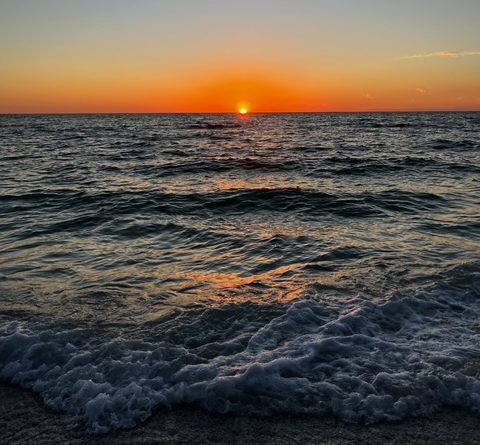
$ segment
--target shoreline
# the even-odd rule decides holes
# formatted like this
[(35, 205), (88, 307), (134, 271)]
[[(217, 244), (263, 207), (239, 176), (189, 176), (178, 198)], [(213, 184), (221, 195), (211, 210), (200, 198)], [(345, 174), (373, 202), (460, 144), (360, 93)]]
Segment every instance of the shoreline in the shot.
[(345, 445), (362, 444), (368, 445), (439, 444), (480, 444), (480, 438), (475, 437), (478, 429), (479, 416), (462, 410), (445, 410), (427, 418), (410, 418), (398, 423), (381, 423), (368, 426), (346, 424), (332, 417), (314, 418), (316, 417), (282, 415), (262, 418), (244, 417), (211, 413), (195, 407), (180, 407), (167, 411), (159, 411), (144, 423), (130, 430), (119, 430), (103, 435), (92, 435), (81, 429), (69, 430), (63, 414), (47, 409), (36, 394), (16, 386), (0, 383), (0, 444), (62, 444), (72, 445), (95, 444), (170, 444), (264, 444), (268, 445), (311, 444)]

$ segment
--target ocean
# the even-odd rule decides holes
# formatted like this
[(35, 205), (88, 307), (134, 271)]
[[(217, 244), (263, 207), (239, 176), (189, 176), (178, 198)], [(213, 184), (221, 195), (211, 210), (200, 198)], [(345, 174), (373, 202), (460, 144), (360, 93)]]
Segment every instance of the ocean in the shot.
[(135, 426), (160, 411), (187, 404), (215, 412), (254, 416), (285, 414), (332, 415), (346, 422), (369, 423), (429, 415), (448, 406), (480, 412), (480, 113), (360, 113), (338, 114), (167, 115), (61, 115), (0, 116), (0, 380), (38, 392), (46, 407), (65, 412), (68, 424), (96, 433)]

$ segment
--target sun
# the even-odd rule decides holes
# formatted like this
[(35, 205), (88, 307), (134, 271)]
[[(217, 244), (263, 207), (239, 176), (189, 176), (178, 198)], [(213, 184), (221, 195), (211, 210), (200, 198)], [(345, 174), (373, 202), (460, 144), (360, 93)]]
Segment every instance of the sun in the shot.
[(247, 107), (243, 106), (241, 107), (240, 107), (238, 111), (241, 115), (245, 115), (248, 114), (249, 111)]

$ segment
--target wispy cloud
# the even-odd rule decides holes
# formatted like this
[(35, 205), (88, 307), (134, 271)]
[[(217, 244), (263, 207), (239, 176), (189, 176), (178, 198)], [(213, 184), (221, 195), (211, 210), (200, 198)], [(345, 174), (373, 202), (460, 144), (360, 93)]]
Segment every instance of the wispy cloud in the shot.
[(423, 53), (407, 56), (402, 57), (402, 59), (418, 59), (439, 58), (446, 58), (451, 59), (463, 57), (476, 56), (480, 56), (480, 51), (436, 51), (438, 52)]
[(422, 88), (416, 88), (416, 90), (415, 91), (420, 94), (424, 94), (427, 93), (427, 90)]
[(364, 96), (363, 97), (368, 100), (372, 100), (376, 99), (369, 93), (366, 93), (362, 95)]

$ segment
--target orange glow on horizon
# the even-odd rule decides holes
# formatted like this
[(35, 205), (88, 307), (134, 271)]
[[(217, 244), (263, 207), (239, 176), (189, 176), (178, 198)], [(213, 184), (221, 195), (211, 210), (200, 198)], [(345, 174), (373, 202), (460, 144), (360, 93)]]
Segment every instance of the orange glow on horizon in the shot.
[(430, 76), (428, 82), (416, 79), (404, 85), (412, 76), (409, 68), (373, 75), (367, 70), (354, 75), (333, 73), (326, 70), (314, 76), (308, 71), (271, 64), (260, 66), (241, 67), (233, 64), (223, 68), (199, 70), (193, 78), (190, 71), (181, 73), (175, 77), (161, 78), (154, 72), (116, 72), (112, 78), (106, 75), (93, 78), (86, 77), (77, 72), (64, 72), (62, 67), (53, 75), (38, 71), (34, 75), (5, 73), (0, 88), (0, 113), (229, 113), (233, 110), (240, 115), (249, 115), (253, 109), (256, 113), (294, 112), (376, 111), (440, 110), (451, 109), (477, 109), (480, 105), (476, 79), (465, 79), (461, 87), (454, 88), (442, 80)]

